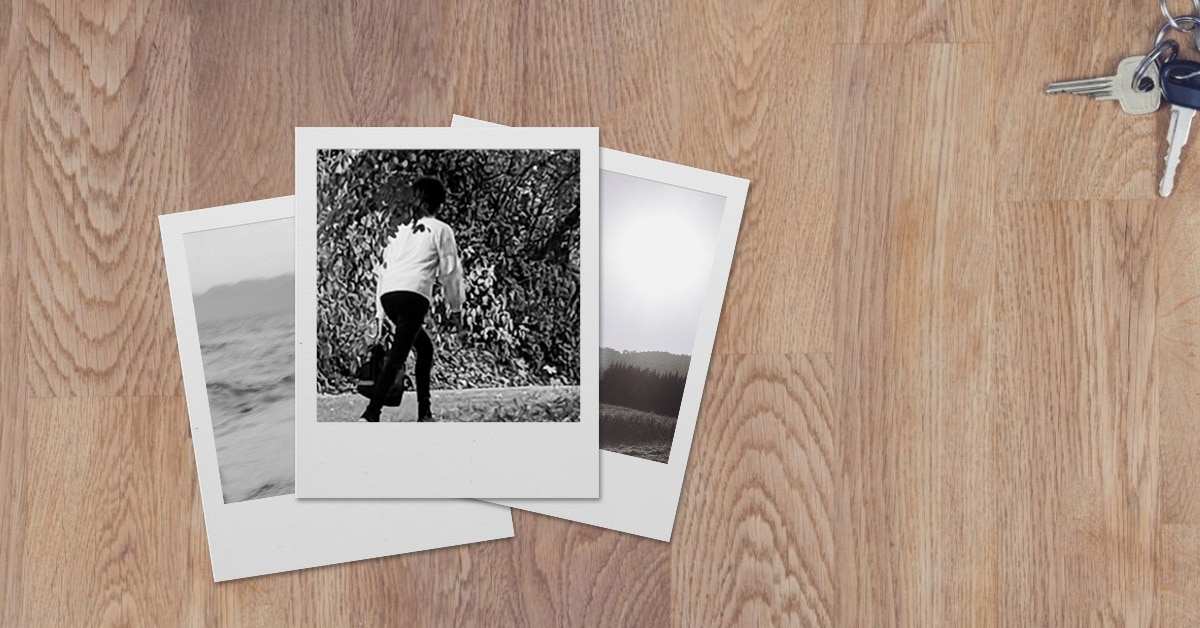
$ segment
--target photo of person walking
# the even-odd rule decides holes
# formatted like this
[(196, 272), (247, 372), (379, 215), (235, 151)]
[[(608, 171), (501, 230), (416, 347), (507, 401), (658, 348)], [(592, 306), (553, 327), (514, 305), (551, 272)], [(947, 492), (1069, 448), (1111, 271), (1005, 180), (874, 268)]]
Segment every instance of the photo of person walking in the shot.
[(446, 200), (445, 186), (437, 178), (423, 177), (407, 188), (396, 177), (384, 187), (383, 211), (390, 212), (391, 224), (396, 224), (395, 232), (383, 253), (382, 263), (376, 267), (377, 286), (376, 319), (392, 324), (393, 340), (369, 403), (360, 419), (377, 423), (385, 400), (411, 349), (416, 349), (416, 384), (418, 404), (418, 422), (433, 422), (430, 398), (430, 382), (435, 348), (423, 325), (430, 306), (435, 281), (442, 285), (451, 320), (461, 343), (467, 333), (462, 320), (462, 307), (465, 297), (462, 267), (453, 231), (450, 226), (433, 216)]
[(318, 421), (507, 422), (579, 421), (579, 154), (571, 150), (470, 150), (323, 150), (318, 153)]

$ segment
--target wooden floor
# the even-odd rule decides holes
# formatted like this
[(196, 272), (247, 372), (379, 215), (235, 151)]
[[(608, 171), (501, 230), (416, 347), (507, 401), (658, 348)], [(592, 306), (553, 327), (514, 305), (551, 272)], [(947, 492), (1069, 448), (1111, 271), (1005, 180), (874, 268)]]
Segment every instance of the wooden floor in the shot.
[[(998, 0), (812, 0), (580, 2), (317, 2), (0, 0), (0, 584), (0, 621), (8, 625), (680, 625), (961, 626), (1200, 625), (1200, 147), (1188, 147), (1174, 198), (1155, 198), (1168, 117), (1121, 116), (1116, 105), (1040, 94), (1046, 81), (1110, 72), (1121, 57), (1145, 52), (1160, 19), (1153, 2)], [(294, 125), (447, 125), (453, 112), (515, 125), (599, 125), (604, 146), (746, 177), (753, 183), (672, 544), (665, 544), (519, 512), (513, 540), (212, 585), (156, 215), (292, 193)]]

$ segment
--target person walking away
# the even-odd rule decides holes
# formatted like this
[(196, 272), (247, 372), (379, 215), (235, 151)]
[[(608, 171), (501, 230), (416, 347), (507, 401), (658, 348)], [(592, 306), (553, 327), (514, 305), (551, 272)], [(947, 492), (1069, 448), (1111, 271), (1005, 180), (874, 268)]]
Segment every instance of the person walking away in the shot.
[(415, 349), (417, 355), (415, 376), (418, 401), (418, 422), (434, 421), (431, 407), (430, 386), (434, 347), (423, 325), (431, 304), (434, 284), (440, 282), (458, 339), (463, 340), (466, 332), (462, 316), (462, 307), (465, 300), (465, 286), (461, 261), (452, 227), (434, 217), (446, 200), (446, 188), (437, 178), (423, 177), (408, 187), (393, 185), (386, 209), (393, 212), (389, 224), (398, 224), (377, 268), (376, 316), (390, 321), (394, 329), (393, 340), (385, 359), (382, 371), (376, 382), (372, 397), (361, 418), (369, 422), (378, 422), (390, 386), (406, 363), (409, 352)]

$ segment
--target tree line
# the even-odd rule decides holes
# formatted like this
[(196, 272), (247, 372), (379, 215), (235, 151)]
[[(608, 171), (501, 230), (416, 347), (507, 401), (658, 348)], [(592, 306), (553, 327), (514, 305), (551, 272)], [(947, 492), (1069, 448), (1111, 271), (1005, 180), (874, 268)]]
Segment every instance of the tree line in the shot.
[(616, 405), (670, 417), (677, 419), (687, 379), (679, 375), (622, 364), (613, 364), (603, 370), (600, 377), (599, 394), (601, 403)]

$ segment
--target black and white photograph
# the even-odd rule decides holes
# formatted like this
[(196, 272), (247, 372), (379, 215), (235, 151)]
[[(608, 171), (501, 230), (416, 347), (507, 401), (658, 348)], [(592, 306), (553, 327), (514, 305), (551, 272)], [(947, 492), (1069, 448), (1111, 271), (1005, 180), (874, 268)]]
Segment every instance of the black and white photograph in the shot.
[(295, 442), (295, 222), (292, 196), (164, 215), (159, 220), (206, 533), (215, 582), (513, 536), (512, 519), (507, 507), (466, 500), (300, 500), (296, 498)]
[(599, 131), (595, 128), (456, 129), (407, 127), (403, 128), (296, 128), (297, 495), (303, 498), (597, 498), (599, 494)]
[(318, 234), (317, 421), (396, 422), (577, 422), (580, 418), (580, 152), (576, 150), (368, 150), (338, 149), (317, 152)]
[(224, 501), (230, 503), (294, 493), (294, 418), (295, 396), (294, 367), (294, 220), (289, 218), (187, 233), (183, 236), (189, 272)]
[[(605, 450), (667, 464), (685, 390), (719, 239), (726, 197), (617, 172), (601, 171), (601, 304), (600, 447)], [(692, 375), (702, 380), (706, 373), (698, 372)]]

